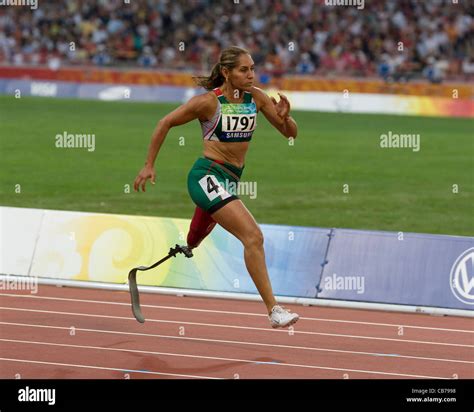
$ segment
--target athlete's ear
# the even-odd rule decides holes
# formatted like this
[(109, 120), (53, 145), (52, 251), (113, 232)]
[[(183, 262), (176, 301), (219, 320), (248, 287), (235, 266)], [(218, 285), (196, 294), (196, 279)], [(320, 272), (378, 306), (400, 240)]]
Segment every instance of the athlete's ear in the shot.
[(225, 80), (226, 82), (229, 75), (229, 71), (227, 67), (222, 67), (221, 73)]

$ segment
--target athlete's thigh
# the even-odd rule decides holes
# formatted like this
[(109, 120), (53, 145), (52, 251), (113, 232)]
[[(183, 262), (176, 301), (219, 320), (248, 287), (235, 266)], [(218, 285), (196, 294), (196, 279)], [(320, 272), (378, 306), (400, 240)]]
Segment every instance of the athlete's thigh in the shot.
[(260, 232), (258, 225), (253, 216), (240, 199), (236, 199), (228, 203), (211, 215), (214, 220), (225, 229), (241, 240), (254, 233)]

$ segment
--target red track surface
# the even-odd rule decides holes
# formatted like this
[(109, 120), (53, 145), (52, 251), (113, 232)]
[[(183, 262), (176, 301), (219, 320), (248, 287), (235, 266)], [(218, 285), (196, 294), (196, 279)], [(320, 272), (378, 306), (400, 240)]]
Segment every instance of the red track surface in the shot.
[(289, 305), (285, 305), (302, 316), (293, 330), (274, 330), (270, 327), (263, 303), (204, 298), (180, 297), (141, 293), (142, 309), (147, 320), (145, 324), (137, 323), (131, 312), (128, 293), (122, 292), (47, 286), (40, 285), (38, 294), (33, 295), (26, 291), (3, 291), (0, 296), (0, 378), (158, 378), (315, 378), (319, 379), (400, 378), (474, 378), (474, 321), (469, 318), (449, 317)]

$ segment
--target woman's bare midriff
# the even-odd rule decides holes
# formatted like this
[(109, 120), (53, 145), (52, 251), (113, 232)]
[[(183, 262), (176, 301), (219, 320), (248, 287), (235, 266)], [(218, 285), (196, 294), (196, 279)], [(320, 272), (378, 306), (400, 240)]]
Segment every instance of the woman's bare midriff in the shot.
[(205, 140), (203, 142), (204, 146), (203, 155), (212, 159), (227, 162), (240, 168), (245, 164), (245, 158), (250, 142), (229, 142), (211, 141)]

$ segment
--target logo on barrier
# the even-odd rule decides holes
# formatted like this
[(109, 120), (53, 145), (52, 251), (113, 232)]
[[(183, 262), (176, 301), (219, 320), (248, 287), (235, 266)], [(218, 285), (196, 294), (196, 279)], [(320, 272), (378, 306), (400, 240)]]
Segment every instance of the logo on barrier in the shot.
[(450, 278), (450, 285), (452, 292), (457, 299), (466, 304), (474, 305), (474, 248), (470, 248), (462, 253), (456, 260), (451, 269)]

